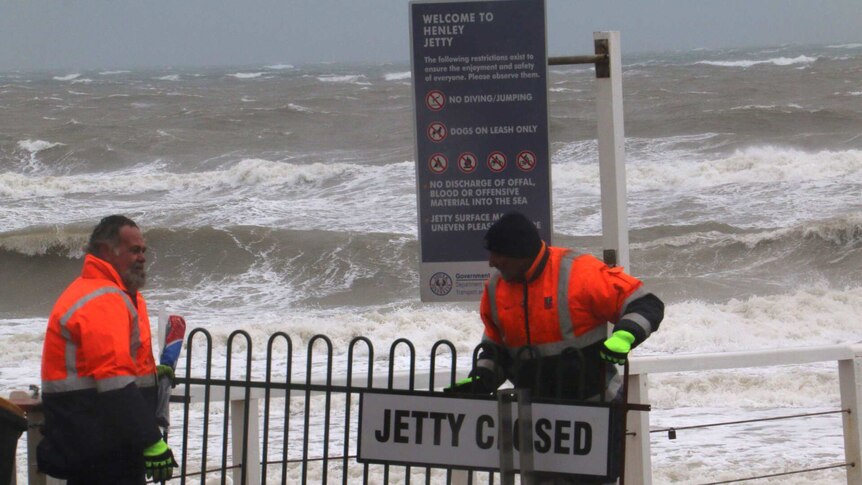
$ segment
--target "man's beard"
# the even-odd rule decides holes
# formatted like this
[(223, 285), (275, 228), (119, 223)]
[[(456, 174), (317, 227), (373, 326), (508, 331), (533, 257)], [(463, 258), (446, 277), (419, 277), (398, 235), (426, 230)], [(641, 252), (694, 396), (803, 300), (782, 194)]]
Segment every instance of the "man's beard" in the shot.
[(142, 266), (137, 266), (137, 265), (129, 268), (120, 275), (123, 282), (127, 289), (132, 292), (135, 292), (144, 287), (146, 283), (146, 272)]

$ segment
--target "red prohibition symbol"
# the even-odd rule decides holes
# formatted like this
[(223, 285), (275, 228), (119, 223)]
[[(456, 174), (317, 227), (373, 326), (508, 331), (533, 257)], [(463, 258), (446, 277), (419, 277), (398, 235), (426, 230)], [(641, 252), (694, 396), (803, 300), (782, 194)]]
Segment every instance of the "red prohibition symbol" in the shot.
[(537, 158), (535, 154), (529, 150), (525, 150), (520, 152), (517, 156), (516, 160), (516, 164), (521, 171), (527, 172), (531, 171), (536, 165)]
[(461, 171), (466, 174), (471, 173), (475, 171), (478, 165), (478, 160), (475, 154), (471, 152), (464, 152), (459, 155), (458, 160), (458, 166)]
[(448, 167), (448, 160), (446, 156), (440, 153), (436, 153), (430, 156), (428, 163), (429, 168), (433, 173), (437, 174), (441, 174), (445, 172)]
[(436, 90), (430, 90), (426, 95), (425, 100), (426, 106), (429, 110), (434, 111), (438, 111), (442, 110), (446, 103), (446, 97), (442, 91)]
[(503, 171), (506, 167), (507, 163), (507, 159), (505, 155), (501, 152), (497, 151), (493, 151), (488, 155), (487, 160), (487, 165), (489, 169), (493, 172), (497, 173)]
[(427, 135), (430, 140), (437, 143), (442, 142), (446, 138), (448, 133), (445, 125), (442, 122), (436, 121), (429, 124), (427, 130)]

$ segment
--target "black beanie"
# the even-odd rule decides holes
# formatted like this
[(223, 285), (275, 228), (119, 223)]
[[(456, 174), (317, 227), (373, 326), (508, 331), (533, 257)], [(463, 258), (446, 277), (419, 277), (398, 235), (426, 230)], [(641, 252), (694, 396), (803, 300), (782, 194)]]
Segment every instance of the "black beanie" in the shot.
[(534, 224), (523, 214), (516, 212), (512, 212), (504, 215), (490, 227), (484, 237), (486, 250), (506, 256), (521, 258), (535, 257), (542, 248), (542, 240)]

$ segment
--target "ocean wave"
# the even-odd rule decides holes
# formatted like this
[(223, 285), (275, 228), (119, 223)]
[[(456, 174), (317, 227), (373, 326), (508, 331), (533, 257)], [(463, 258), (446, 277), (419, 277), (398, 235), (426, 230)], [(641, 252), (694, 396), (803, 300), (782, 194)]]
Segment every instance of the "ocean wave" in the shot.
[(366, 79), (366, 75), (336, 75), (332, 74), (328, 75), (317, 76), (317, 79), (322, 82), (333, 83), (357, 83), (357, 84)]
[(79, 73), (73, 73), (63, 76), (54, 76), (53, 79), (59, 81), (71, 81), (76, 79), (80, 77), (82, 75)]
[(274, 65), (270, 65), (264, 66), (265, 68), (273, 70), (280, 70), (293, 69), (295, 65), (287, 64), (272, 64)]
[(850, 44), (829, 45), (825, 46), (828, 48), (837, 49), (855, 49), (862, 48), (862, 43), (848, 43)]
[(659, 160), (647, 159), (629, 166), (627, 175), (634, 188), (665, 190), (669, 187), (690, 188), (714, 187), (725, 184), (740, 184), (744, 185), (783, 182), (797, 182), (855, 178), (862, 172), (862, 150), (808, 152), (791, 148), (768, 146), (763, 146), (738, 150), (726, 157), (714, 159), (703, 159), (702, 155), (689, 154), (683, 158), (674, 158)]
[(127, 70), (115, 70), (111, 71), (102, 71), (98, 73), (99, 75), (106, 76), (116, 75), (123, 74), (131, 73), (131, 71)]
[(239, 79), (255, 79), (260, 77), (266, 74), (265, 72), (239, 72), (237, 73), (229, 74), (226, 76), (233, 77)]
[(64, 146), (64, 143), (55, 142), (51, 142), (43, 140), (37, 140), (27, 139), (25, 140), (19, 140), (17, 143), (18, 148), (26, 151), (34, 155), (42, 151), (48, 150), (55, 147)]
[[(749, 185), (782, 182), (811, 182), (831, 179), (847, 181), (859, 178), (862, 173), (862, 150), (846, 150), (840, 151), (824, 150), (814, 152), (779, 146), (758, 146), (741, 149), (717, 158), (707, 158), (703, 151), (712, 145), (719, 146), (723, 143), (719, 134), (708, 133), (696, 135), (660, 138), (628, 138), (626, 142), (627, 164), (627, 180), (630, 188), (637, 190), (689, 190), (731, 184)], [(595, 140), (583, 140), (562, 145), (554, 150), (553, 180), (566, 186), (598, 185), (597, 145)], [(579, 166), (576, 170), (571, 168), (572, 163)]]
[(179, 81), (181, 77), (177, 74), (172, 74), (168, 75), (162, 76), (155, 78), (156, 80), (171, 81)]
[(60, 176), (30, 176), (13, 173), (0, 173), (0, 195), (17, 198), (38, 197), (54, 197), (71, 194), (102, 193), (128, 193), (129, 187), (123, 176), (134, 174), (136, 191), (188, 191), (197, 192), (220, 191), (229, 188), (279, 186), (291, 186), (307, 184), (317, 184), (361, 169), (357, 165), (345, 163), (327, 163), (296, 164), (258, 159), (245, 159), (232, 166), (221, 170), (187, 173), (164, 172), (159, 164), (144, 165), (110, 173)]
[(739, 67), (746, 68), (761, 64), (771, 64), (777, 66), (786, 66), (798, 64), (809, 64), (815, 62), (819, 58), (801, 55), (794, 58), (780, 57), (762, 60), (745, 60), (723, 61), (710, 61), (704, 60), (695, 62), (695, 64), (700, 64), (721, 67)]
[(0, 252), (13, 253), (28, 256), (58, 255), (70, 258), (83, 258), (83, 249), (89, 237), (89, 232), (92, 228), (74, 225), (64, 226), (54, 225), (52, 226), (38, 226), (16, 231), (0, 233)]
[(402, 80), (411, 79), (412, 75), (410, 71), (401, 72), (389, 73), (384, 74), (384, 80), (389, 81), (395, 81)]
[(688, 226), (658, 226), (635, 231), (637, 239), (646, 239), (645, 242), (632, 243), (632, 247), (642, 250), (660, 246), (679, 248), (699, 246), (711, 251), (722, 246), (726, 247), (740, 244), (744, 247), (750, 249), (777, 243), (786, 243), (796, 245), (811, 242), (822, 249), (824, 244), (836, 248), (839, 252), (843, 249), (862, 249), (862, 212), (827, 219), (808, 221), (786, 228), (763, 230), (740, 228), (721, 223), (707, 223)]

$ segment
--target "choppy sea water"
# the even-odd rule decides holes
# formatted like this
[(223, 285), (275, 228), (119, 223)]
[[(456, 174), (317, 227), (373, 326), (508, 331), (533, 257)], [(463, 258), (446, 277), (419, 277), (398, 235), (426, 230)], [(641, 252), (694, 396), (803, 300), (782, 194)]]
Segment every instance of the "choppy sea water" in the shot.
[[(222, 345), (232, 330), (246, 329), (262, 349), (269, 334), (283, 330), (301, 342), (323, 332), (342, 350), (354, 336), (364, 335), (383, 348), (402, 336), (419, 343), (450, 339), (465, 357), (482, 335), (475, 304), (424, 305), (418, 301), (418, 253), (410, 73), (407, 64), (367, 65), (330, 64), (120, 71), (0, 72), (0, 394), (38, 382), (42, 334), (52, 302), (80, 269), (83, 243), (99, 217), (120, 211), (139, 221), (151, 248), (148, 300), (152, 309), (165, 308), (210, 331)], [(862, 339), (862, 44), (624, 55), (623, 61), (631, 270), (669, 304), (661, 330), (636, 352), (641, 355), (713, 352), (850, 343)], [(693, 431), (673, 441), (653, 435), (654, 482), (694, 484), (843, 461), (840, 417), (824, 417), (771, 428)], [(658, 427), (838, 408), (835, 366), (811, 365), (785, 373), (774, 370), (653, 376), (653, 425)], [(555, 243), (600, 255), (600, 216), (593, 71), (584, 67), (553, 67), (549, 75)], [(773, 479), (773, 483), (844, 483), (842, 470)]]

